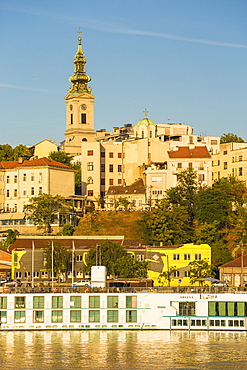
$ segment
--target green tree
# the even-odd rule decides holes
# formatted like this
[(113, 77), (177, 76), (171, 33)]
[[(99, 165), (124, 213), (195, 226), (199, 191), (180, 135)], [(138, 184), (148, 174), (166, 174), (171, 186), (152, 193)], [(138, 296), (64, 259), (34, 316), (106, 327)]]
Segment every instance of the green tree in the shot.
[(9, 161), (13, 160), (13, 151), (12, 147), (8, 144), (2, 144), (4, 145), (0, 145), (0, 161)]
[(52, 271), (52, 259), (53, 261), (53, 271), (56, 275), (58, 278), (61, 274), (65, 275), (65, 280), (67, 280), (67, 276), (69, 271), (71, 271), (72, 265), (72, 251), (70, 250), (66, 247), (60, 245), (60, 243), (56, 242), (48, 242), (46, 247), (44, 250), (44, 254), (46, 261), (46, 267), (48, 271)]
[(17, 146), (13, 149), (13, 160), (19, 160), (17, 159), (22, 158), (24, 160), (28, 160), (30, 159), (32, 155), (26, 146), (25, 146), (21, 144)]
[(220, 138), (220, 143), (239, 142), (244, 142), (244, 140), (240, 137), (232, 133), (226, 133), (228, 134), (223, 134)]
[(130, 204), (130, 201), (125, 197), (120, 197), (118, 198), (119, 206), (120, 207), (122, 206), (126, 212)]
[(73, 158), (74, 157), (70, 155), (64, 151), (54, 151), (50, 153), (48, 157), (49, 158), (55, 161), (59, 162), (63, 164), (71, 167), (71, 162)]
[(143, 278), (147, 276), (147, 262), (141, 262), (137, 261), (131, 256), (130, 256), (122, 246), (114, 242), (106, 240), (108, 241), (103, 241), (100, 245), (95, 247), (90, 250), (86, 258), (85, 272), (90, 273), (91, 271), (91, 267), (97, 265), (101, 262), (100, 264), (106, 267), (107, 271), (107, 274), (112, 276), (115, 278)]
[(229, 215), (232, 209), (232, 200), (231, 196), (217, 188), (218, 187), (213, 187), (207, 188), (202, 189), (198, 192), (198, 196), (195, 203), (195, 216), (199, 223), (204, 223), (211, 224), (215, 221), (219, 222), (218, 223), (218, 227), (222, 227), (228, 223), (229, 219)]
[(66, 224), (63, 226), (62, 235), (67, 236), (71, 236), (73, 235), (74, 229), (72, 225), (67, 223), (68, 224)]
[(9, 246), (13, 244), (16, 239), (16, 238), (19, 234), (19, 232), (18, 230), (8, 229), (5, 231), (1, 231), (1, 232), (6, 239), (0, 243), (1, 248), (8, 250)]
[(77, 195), (81, 195), (82, 193), (82, 181), (81, 177), (82, 173), (81, 164), (82, 163), (78, 162), (74, 164), (69, 165), (75, 170), (75, 194)]
[[(214, 277), (215, 275), (215, 266), (211, 265), (205, 260), (199, 260), (197, 261), (193, 261), (189, 263), (190, 269), (190, 283), (193, 284), (199, 279), (204, 278)], [(203, 282), (199, 281), (199, 284), (202, 285), (202, 283)]]
[(189, 216), (186, 208), (182, 206), (168, 203), (166, 199), (161, 199), (157, 204), (156, 208), (151, 211), (143, 213), (143, 218), (139, 223), (142, 231), (142, 235), (145, 240), (148, 244), (154, 244), (159, 245), (161, 241), (165, 245), (169, 245), (182, 244), (190, 242), (193, 238), (193, 230), (188, 220)]
[(31, 219), (34, 223), (34, 225), (38, 225), (38, 228), (43, 228), (48, 234), (52, 232), (51, 224), (57, 219), (59, 214), (68, 215), (71, 208), (70, 203), (66, 201), (63, 197), (57, 195), (53, 196), (49, 194), (40, 194), (39, 196), (35, 197), (29, 199), (30, 204), (24, 205), (24, 211), (27, 219)]
[(177, 178), (177, 186), (171, 188), (166, 191), (166, 198), (169, 203), (182, 206), (187, 209), (188, 216), (188, 220), (191, 226), (193, 224), (195, 212), (194, 207), (195, 202), (197, 195), (197, 187), (198, 189), (197, 180), (197, 173), (192, 169), (187, 169), (176, 174)]
[(159, 274), (158, 281), (159, 284), (163, 286), (164, 286), (166, 282), (168, 282), (168, 286), (170, 286), (171, 278), (173, 274), (174, 276), (174, 273), (178, 270), (176, 266), (171, 266), (169, 270), (170, 271), (163, 271), (163, 272)]

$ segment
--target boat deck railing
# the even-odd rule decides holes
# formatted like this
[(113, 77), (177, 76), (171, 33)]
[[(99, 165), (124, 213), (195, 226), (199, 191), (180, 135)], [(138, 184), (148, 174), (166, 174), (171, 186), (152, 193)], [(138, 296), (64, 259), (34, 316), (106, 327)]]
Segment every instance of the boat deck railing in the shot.
[(53, 293), (51, 294), (60, 293), (60, 294), (67, 293), (132, 293), (160, 293), (169, 294), (173, 293), (186, 294), (207, 294), (230, 293), (240, 293), (247, 294), (247, 288), (241, 287), (227, 287), (205, 286), (171, 287), (109, 287), (103, 288), (81, 287), (61, 286), (57, 285), (52, 287), (53, 286), (37, 286), (32, 287), (28, 286), (14, 287), (0, 287), (0, 294), (22, 294)]

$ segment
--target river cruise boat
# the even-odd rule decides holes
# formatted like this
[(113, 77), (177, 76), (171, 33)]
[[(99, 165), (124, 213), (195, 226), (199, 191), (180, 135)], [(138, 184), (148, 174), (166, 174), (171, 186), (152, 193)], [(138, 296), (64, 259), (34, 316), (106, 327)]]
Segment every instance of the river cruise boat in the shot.
[(140, 330), (196, 330), (247, 331), (247, 293), (233, 290), (204, 288), (197, 288), (184, 289), (180, 291), (176, 288), (160, 289), (150, 288), (146, 290), (119, 290), (119, 288), (110, 289), (50, 288), (50, 292), (40, 289), (25, 288), (3, 289), (0, 293), (0, 306), (1, 330)]

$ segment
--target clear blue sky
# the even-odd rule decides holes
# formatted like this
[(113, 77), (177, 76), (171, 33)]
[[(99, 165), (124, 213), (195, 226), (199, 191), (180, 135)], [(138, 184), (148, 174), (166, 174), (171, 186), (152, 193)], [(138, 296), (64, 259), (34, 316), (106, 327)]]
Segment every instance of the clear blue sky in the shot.
[(68, 1), (56, 0), (0, 0), (0, 109), (1, 136), (0, 143), (8, 143), (14, 146), (20, 144), (34, 144), (45, 139), (53, 140), (58, 143), (64, 139), (65, 125), (65, 107), (64, 98), (70, 85), (68, 79), (74, 72), (73, 60), (77, 47), (77, 28), (82, 28), (83, 49), (87, 59), (86, 71), (92, 79), (90, 85), (96, 98), (95, 107), (95, 129), (108, 129), (128, 123), (136, 124), (142, 117), (144, 108), (149, 109), (149, 118), (156, 123), (181, 122), (194, 126), (194, 133), (206, 135), (219, 136), (225, 133), (232, 132), (247, 140), (247, 0), (72, 0)]

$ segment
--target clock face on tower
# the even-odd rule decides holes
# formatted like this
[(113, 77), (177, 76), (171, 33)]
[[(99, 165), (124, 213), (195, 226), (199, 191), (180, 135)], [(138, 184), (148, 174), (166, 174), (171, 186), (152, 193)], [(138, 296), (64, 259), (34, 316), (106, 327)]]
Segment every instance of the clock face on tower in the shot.
[(82, 110), (86, 110), (87, 109), (87, 105), (86, 104), (82, 104), (81, 107)]

